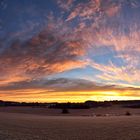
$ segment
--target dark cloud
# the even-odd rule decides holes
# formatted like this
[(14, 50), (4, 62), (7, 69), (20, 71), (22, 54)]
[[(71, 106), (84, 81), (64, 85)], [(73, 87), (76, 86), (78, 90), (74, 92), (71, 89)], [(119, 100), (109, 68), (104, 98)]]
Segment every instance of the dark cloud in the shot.
[(139, 91), (140, 89), (140, 88), (129, 87), (125, 87), (116, 85), (106, 85), (102, 84), (87, 80), (82, 79), (78, 79), (62, 78), (57, 78), (55, 79), (44, 79), (28, 81), (14, 82), (9, 84), (5, 86), (1, 86), (0, 89), (0, 90), (4, 91), (15, 90), (20, 90), (25, 89), (23, 90), (30, 89), (39, 89), (46, 90), (54, 92), (64, 92), (83, 91), (101, 91), (99, 92), (106, 91)]
[(76, 67), (80, 67), (85, 64), (78, 57), (84, 55), (84, 51), (82, 42), (81, 42), (75, 38), (74, 39), (69, 36), (69, 32), (66, 33), (68, 34), (62, 33), (58, 33), (54, 32), (54, 30), (50, 31), (50, 29), (46, 28), (38, 34), (29, 39), (25, 41), (18, 40), (11, 41), (10, 45), (0, 54), (0, 64), (1, 78), (5, 77), (9, 75), (13, 77), (19, 76), (27, 78), (34, 78), (39, 77), (43, 75), (49, 75), (55, 73), (61, 72), (67, 70), (72, 69)]

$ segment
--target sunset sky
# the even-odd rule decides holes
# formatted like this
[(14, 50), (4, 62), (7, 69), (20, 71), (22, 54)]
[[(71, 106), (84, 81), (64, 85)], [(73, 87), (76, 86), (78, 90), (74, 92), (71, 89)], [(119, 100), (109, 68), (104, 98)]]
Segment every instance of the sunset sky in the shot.
[(140, 0), (0, 0), (0, 100), (35, 102), (83, 102), (87, 100), (94, 100), (98, 101), (109, 100), (140, 100)]

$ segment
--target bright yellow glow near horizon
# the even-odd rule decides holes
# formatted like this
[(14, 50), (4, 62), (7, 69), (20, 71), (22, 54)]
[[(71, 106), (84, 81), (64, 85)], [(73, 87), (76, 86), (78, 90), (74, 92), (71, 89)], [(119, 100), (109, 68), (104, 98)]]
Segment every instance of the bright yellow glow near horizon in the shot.
[(10, 101), (27, 102), (84, 102), (88, 100), (100, 101), (113, 100), (140, 100), (140, 95), (139, 97), (137, 96), (131, 95), (131, 93), (130, 91), (128, 95), (128, 90), (127, 93), (123, 92), (124, 95), (122, 95), (122, 92), (114, 91), (93, 91), (69, 92), (43, 92), (37, 93), (37, 91), (32, 93), (32, 91), (26, 93), (25, 91), (25, 94), (19, 94), (19, 93), (7, 95), (4, 94), (0, 96), (0, 100)]

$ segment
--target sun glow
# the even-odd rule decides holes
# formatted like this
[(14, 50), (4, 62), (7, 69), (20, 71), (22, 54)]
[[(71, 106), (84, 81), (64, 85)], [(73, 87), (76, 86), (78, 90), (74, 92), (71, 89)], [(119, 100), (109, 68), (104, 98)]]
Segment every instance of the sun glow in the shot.
[[(0, 99), (10, 101), (28, 102), (84, 102), (88, 100), (100, 101), (111, 100), (134, 100), (138, 99), (138, 97), (136, 96), (131, 96), (131, 91), (128, 95), (128, 91), (125, 93), (121, 94), (121, 92), (115, 91), (84, 91), (78, 92), (80, 91), (70, 92), (50, 92), (41, 90), (41, 93), (40, 90), (38, 92), (34, 90), (33, 91), (31, 90), (29, 91), (28, 89), (28, 92), (21, 92), (25, 94), (21, 94), (19, 91), (16, 93), (11, 94), (13, 95), (6, 95), (1, 94)], [(140, 96), (139, 98), (140, 99)]]

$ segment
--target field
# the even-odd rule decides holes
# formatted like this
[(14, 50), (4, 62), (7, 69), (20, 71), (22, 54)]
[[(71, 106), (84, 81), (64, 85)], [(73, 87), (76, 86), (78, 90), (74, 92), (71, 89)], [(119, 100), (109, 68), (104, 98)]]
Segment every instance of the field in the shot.
[[(114, 116), (118, 116), (123, 115), (128, 111), (133, 115), (139, 115), (140, 117), (140, 109), (138, 108), (126, 108), (116, 105), (117, 106), (106, 107), (102, 107), (86, 109), (69, 109), (70, 114), (65, 114), (66, 117), (66, 115), (69, 116), (92, 116), (96, 115), (101, 116), (107, 115)], [(63, 111), (60, 109), (50, 109), (42, 107), (0, 107), (0, 112), (16, 113), (31, 114), (35, 114), (49, 116), (61, 116), (64, 114), (60, 113)]]
[[(9, 108), (0, 108), (0, 140), (140, 140), (140, 117), (138, 114), (134, 114), (130, 116), (121, 115), (119, 116), (93, 116), (84, 116), (84, 112), (82, 116), (73, 113), (71, 116), (60, 116), (59, 111), (61, 110), (51, 110), (51, 111), (46, 109), (50, 114), (48, 115), (42, 114), (39, 108), (34, 108), (36, 109), (23, 107), (23, 108), (19, 107), (15, 107), (11, 108), (7, 107)], [(138, 112), (138, 110), (133, 110), (133, 114), (134, 113)], [(51, 116), (50, 116), (52, 112), (50, 111), (56, 112)], [(89, 111), (90, 112), (89, 110), (83, 110), (85, 113)], [(102, 112), (97, 110), (97, 114)], [(15, 113), (9, 113), (11, 112), (9, 111), (13, 112)], [(100, 109), (98, 110), (102, 110), (104, 109)], [(81, 112), (80, 109), (79, 112)]]

